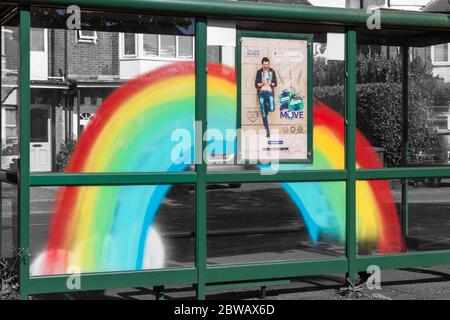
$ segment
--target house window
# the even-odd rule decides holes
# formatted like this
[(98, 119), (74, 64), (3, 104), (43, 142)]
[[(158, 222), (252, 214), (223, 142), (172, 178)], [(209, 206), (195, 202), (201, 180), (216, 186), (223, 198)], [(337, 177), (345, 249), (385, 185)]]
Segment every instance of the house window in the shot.
[(135, 34), (123, 34), (122, 50), (123, 56), (136, 56), (138, 44), (142, 51), (142, 55), (147, 58), (149, 57), (171, 59), (194, 59), (194, 36), (157, 35), (155, 34), (143, 34), (139, 35)]
[(16, 143), (18, 142), (17, 127), (17, 113), (16, 108), (5, 108), (4, 110), (4, 114), (5, 136), (6, 144), (11, 144)]
[(176, 36), (172, 35), (162, 35), (160, 36), (161, 40), (161, 52), (160, 56), (162, 57), (169, 58), (176, 58)]
[(77, 42), (92, 43), (96, 44), (97, 42), (98, 37), (97, 36), (97, 32), (95, 31), (81, 30), (77, 30)]
[(88, 121), (92, 119), (93, 115), (94, 114), (88, 113), (84, 113), (80, 114), (80, 121)]
[(192, 59), (193, 57), (193, 37), (187, 36), (179, 36), (177, 37), (178, 41), (178, 57), (181, 58), (185, 58)]
[(134, 56), (137, 54), (136, 45), (136, 34), (132, 33), (125, 33), (123, 37), (124, 41), (123, 40), (124, 45), (123, 48), (123, 52), (125, 56)]
[(438, 63), (442, 63), (449, 62), (449, 52), (448, 43), (443, 44), (437, 45), (433, 47), (433, 62)]
[(159, 55), (159, 36), (157, 35), (149, 34), (145, 34), (143, 35), (143, 39), (144, 55), (147, 56), (158, 57)]
[(208, 63), (215, 63), (220, 64), (222, 63), (221, 50), (221, 46), (217, 45), (211, 45), (207, 46), (207, 59)]
[(45, 52), (45, 29), (39, 29), (31, 28), (30, 39), (30, 49), (31, 51), (40, 52)]

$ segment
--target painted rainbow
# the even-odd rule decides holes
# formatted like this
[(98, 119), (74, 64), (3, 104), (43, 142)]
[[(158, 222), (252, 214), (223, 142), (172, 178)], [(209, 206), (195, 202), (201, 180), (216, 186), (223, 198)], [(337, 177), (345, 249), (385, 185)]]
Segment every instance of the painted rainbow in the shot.
[[(172, 134), (178, 129), (192, 137), (194, 132), (195, 96), (195, 66), (193, 62), (184, 62), (166, 66), (129, 81), (115, 91), (100, 107), (80, 138), (66, 170), (73, 173), (112, 172), (177, 172), (186, 170), (193, 161), (193, 142), (184, 148), (173, 149), (180, 143)], [(71, 267), (75, 266), (82, 272), (95, 272), (137, 270), (164, 267), (164, 254), (161, 240), (152, 226), (160, 205), (170, 186), (108, 186), (60, 187), (53, 202), (48, 241), (45, 251), (35, 259), (32, 269), (32, 275), (68, 274)], [(282, 183), (281, 184), (297, 206), (314, 244), (324, 237), (341, 244), (345, 243), (346, 234), (345, 199), (345, 182), (329, 183), (325, 182), (307, 183)], [(360, 248), (376, 248), (377, 252), (390, 253), (404, 250), (397, 213), (389, 185), (384, 181), (358, 181), (357, 186), (357, 236)], [(314, 165), (281, 165), (280, 170), (298, 170), (344, 169), (344, 128), (342, 116), (319, 101), (314, 101)], [(208, 126), (219, 130), (236, 129), (236, 85), (235, 70), (225, 66), (212, 64), (208, 68)], [(361, 168), (382, 166), (378, 156), (365, 138), (358, 132), (357, 137), (357, 166)], [(226, 151), (234, 152), (234, 146)]]

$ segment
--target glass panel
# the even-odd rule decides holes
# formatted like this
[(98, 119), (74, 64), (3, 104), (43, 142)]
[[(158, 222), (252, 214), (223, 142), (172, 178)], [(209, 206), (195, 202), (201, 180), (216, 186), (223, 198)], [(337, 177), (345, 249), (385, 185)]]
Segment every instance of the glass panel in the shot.
[(158, 35), (146, 34), (143, 35), (144, 54), (147, 56), (153, 56), (157, 57), (158, 55)]
[[(396, 253), (439, 250), (450, 250), (450, 221), (448, 216), (450, 207), (449, 197), (450, 193), (450, 179), (438, 177), (434, 178), (425, 178), (402, 180), (385, 180), (357, 181), (357, 208), (362, 213), (357, 216), (358, 255), (369, 255), (392, 254)], [(406, 193), (402, 196), (402, 187), (407, 184)], [(368, 204), (367, 199), (373, 199), (374, 205)], [(402, 204), (402, 198), (407, 200)]]
[(80, 30), (79, 32), (81, 37), (91, 37), (89, 38), (95, 37), (95, 31), (85, 30)]
[(124, 271), (181, 267), (193, 267), (195, 259), (195, 191), (193, 186), (183, 185), (172, 186), (166, 185), (151, 186), (55, 187), (31, 187), (31, 212), (32, 222), (30, 231), (31, 259), (31, 275), (64, 274), (74, 272), (93, 272)]
[(408, 251), (450, 250), (450, 244), (450, 179), (437, 177), (438, 178), (425, 178), (408, 180), (408, 211), (407, 215), (408, 219), (408, 223), (406, 241)]
[(135, 55), (136, 53), (136, 34), (129, 33), (125, 33), (124, 36), (124, 55)]
[(18, 191), (17, 186), (5, 183), (1, 183), (1, 198), (2, 202), (1, 207), (1, 218), (0, 222), (1, 234), (1, 248), (0, 258), (9, 258), (14, 257), (14, 252), (17, 248), (18, 232), (17, 225), (18, 227)]
[(404, 241), (401, 223), (401, 180), (370, 180), (368, 181), (357, 181), (356, 187), (357, 231), (357, 251), (359, 255), (399, 253), (404, 251)]
[(6, 127), (6, 131), (4, 132), (6, 132), (5, 137), (7, 140), (11, 137), (16, 135), (16, 130), (17, 130), (16, 128)]
[(358, 45), (357, 76), (357, 127), (361, 134), (357, 139), (357, 154), (364, 155), (357, 164), (359, 168), (401, 167), (402, 157), (402, 84), (401, 79), (402, 57), (399, 47), (372, 45), (366, 45), (360, 40)]
[(435, 46), (434, 47), (434, 62), (448, 62), (448, 57), (449, 59), (448, 52), (448, 43), (447, 43)]
[[(408, 130), (409, 138), (409, 144), (408, 165), (413, 166), (435, 166), (448, 165), (450, 158), (450, 65), (440, 64), (438, 60), (431, 60), (432, 46), (425, 47), (417, 47), (411, 48), (409, 66), (410, 72), (409, 95), (409, 126)], [(445, 52), (446, 57), (444, 61), (448, 61), (448, 42), (434, 47), (435, 57), (437, 48), (447, 48)], [(444, 37), (439, 37), (434, 41), (445, 42), (450, 41)]]
[(37, 29), (33, 28), (32, 27), (30, 36), (31, 40), (30, 49), (32, 51), (41, 51), (41, 52), (45, 51), (45, 47), (44, 49), (45, 43), (44, 34), (45, 30), (43, 29)]
[(207, 59), (208, 63), (210, 63), (221, 64), (222, 58), (221, 54), (222, 46), (216, 45), (208, 45), (207, 50)]
[(192, 37), (186, 36), (178, 36), (178, 57), (181, 58), (193, 58), (193, 41)]
[[(246, 78), (241, 78), (241, 85), (246, 87), (251, 94), (241, 97), (241, 104), (251, 104), (255, 110), (251, 112), (238, 114), (237, 95), (237, 77), (242, 76), (236, 74), (236, 30), (249, 31), (286, 33), (291, 32), (313, 36), (313, 74), (312, 81), (314, 102), (313, 107), (314, 136), (313, 143), (313, 164), (282, 164), (271, 168), (275, 170), (326, 170), (344, 168), (344, 83), (345, 75), (344, 52), (344, 39), (343, 28), (295, 24), (270, 23), (253, 21), (241, 21), (237, 22), (208, 19), (208, 141), (209, 145), (208, 156), (208, 171), (258, 171), (268, 167), (241, 163), (238, 158), (237, 134), (238, 118), (262, 126), (264, 122), (258, 100), (257, 90), (255, 86), (255, 77), (263, 57), (262, 51), (258, 51), (258, 65), (253, 73)], [(293, 74), (277, 66), (277, 59), (271, 59), (270, 66), (275, 72), (279, 84), (275, 89), (275, 110), (267, 116), (269, 125), (276, 122), (276, 117), (280, 117), (281, 109), (282, 84)], [(289, 124), (281, 128), (285, 135), (302, 132), (302, 126)], [(276, 143), (265, 137), (259, 140), (262, 145)]]
[(19, 35), (17, 18), (12, 18), (8, 23), (2, 24), (1, 29), (2, 36), (1, 39), (1, 88), (0, 94), (1, 108), (1, 169), (6, 170), (16, 171), (17, 169), (19, 154), (19, 138), (18, 115), (17, 111), (18, 105), (19, 90), (18, 85), (19, 61)]
[[(158, 57), (144, 55), (143, 48), (157, 54), (157, 35), (162, 34), (164, 39), (174, 39), (178, 36), (194, 38), (195, 22), (193, 18), (114, 13), (99, 11), (81, 11), (83, 35), (96, 34), (97, 45), (79, 44), (76, 31), (67, 30), (65, 11), (53, 8), (31, 7), (31, 24), (33, 28), (48, 29), (48, 47), (45, 54), (32, 54), (31, 61), (32, 74), (42, 75), (31, 82), (31, 109), (48, 109), (48, 121), (40, 111), (31, 111), (32, 140), (30, 146), (31, 172), (51, 172), (64, 171), (68, 173), (89, 172), (177, 172), (193, 169), (195, 101), (195, 61), (164, 61)], [(71, 75), (66, 82), (64, 75)], [(67, 40), (67, 46), (54, 44), (64, 44)]]
[[(3, 136), (2, 143), (2, 169), (16, 171), (17, 160), (19, 152), (18, 143), (18, 119), (17, 106), (12, 106), (8, 105), (3, 108), (4, 115), (2, 135)], [(14, 95), (15, 91), (10, 94)]]
[(318, 259), (327, 259), (345, 256), (345, 182), (324, 182), (322, 183), (263, 183), (220, 185), (209, 185), (207, 195), (208, 265), (262, 262), (267, 261), (280, 261)]
[(176, 37), (171, 35), (161, 35), (161, 57), (174, 58), (176, 57)]
[(49, 114), (48, 109), (36, 109), (32, 108), (31, 111), (31, 116), (33, 120), (30, 127), (31, 142), (48, 142), (48, 130)]
[[(450, 151), (448, 118), (450, 97), (448, 87), (450, 79), (450, 68), (445, 64), (439, 63), (433, 59), (433, 47), (450, 42), (450, 37), (438, 31), (422, 30), (393, 30), (385, 29), (369, 31), (362, 27), (358, 32), (358, 74), (357, 97), (357, 124), (363, 135), (357, 145), (357, 153), (364, 153), (368, 144), (377, 152), (367, 153), (362, 162), (357, 163), (359, 168), (372, 168), (418, 166), (436, 166), (448, 164)], [(405, 97), (403, 96), (402, 67), (404, 63), (408, 63), (408, 101), (408, 145), (405, 144), (406, 137), (403, 131), (403, 121), (405, 117), (403, 105)], [(408, 60), (404, 62), (401, 47), (408, 47)]]
[(17, 122), (17, 111), (14, 109), (12, 108), (8, 109), (5, 109), (5, 124), (8, 126), (16, 126)]

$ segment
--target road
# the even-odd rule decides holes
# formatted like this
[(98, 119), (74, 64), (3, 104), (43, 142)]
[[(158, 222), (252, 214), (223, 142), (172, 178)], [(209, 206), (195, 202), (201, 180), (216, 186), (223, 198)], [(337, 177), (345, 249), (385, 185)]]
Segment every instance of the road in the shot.
[[(212, 186), (208, 191), (207, 201), (208, 205), (207, 225), (208, 229), (208, 260), (210, 264), (255, 262), (300, 259), (329, 258), (345, 255), (343, 246), (323, 238), (315, 247), (311, 242), (306, 229), (294, 204), (277, 183), (271, 184), (245, 184), (238, 188), (231, 188), (225, 185)], [(409, 250), (450, 249), (450, 185), (439, 188), (427, 188), (411, 189), (409, 196), (410, 202), (409, 209), (410, 223), (409, 235), (411, 239)], [(170, 191), (160, 208), (155, 224), (162, 236), (166, 249), (169, 267), (193, 265), (194, 261), (195, 200), (193, 191), (186, 188), (177, 188)], [(31, 195), (31, 255), (36, 255), (45, 248), (48, 230), (50, 206), (56, 189), (49, 187), (32, 188)], [(14, 190), (4, 185), (3, 189), (2, 210), (3, 214), (2, 225), (2, 253), (9, 253), (12, 247), (13, 214), (17, 209)], [(401, 192), (394, 190), (394, 198), (399, 201)]]

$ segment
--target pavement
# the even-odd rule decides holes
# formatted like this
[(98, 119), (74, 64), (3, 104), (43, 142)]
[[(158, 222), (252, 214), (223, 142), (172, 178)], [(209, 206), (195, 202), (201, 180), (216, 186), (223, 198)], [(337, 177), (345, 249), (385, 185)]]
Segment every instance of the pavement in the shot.
[[(216, 291), (209, 291), (206, 297), (207, 300), (255, 300), (259, 301), (278, 300), (450, 300), (450, 266), (440, 266), (442, 267), (387, 270), (381, 272), (381, 289), (370, 290), (364, 284), (359, 294), (343, 296), (339, 293), (345, 286), (344, 275), (337, 275), (306, 277), (294, 279), (288, 284), (267, 287), (266, 296), (261, 299), (261, 288), (245, 288)], [(34, 300), (46, 299), (109, 300), (120, 300), (124, 299), (139, 300), (156, 300), (156, 294), (152, 288), (140, 287), (141, 288), (114, 289), (102, 291), (83, 292), (72, 294), (52, 294), (33, 296)], [(176, 286), (166, 288), (165, 299), (170, 300), (195, 300), (195, 292), (189, 287)]]

